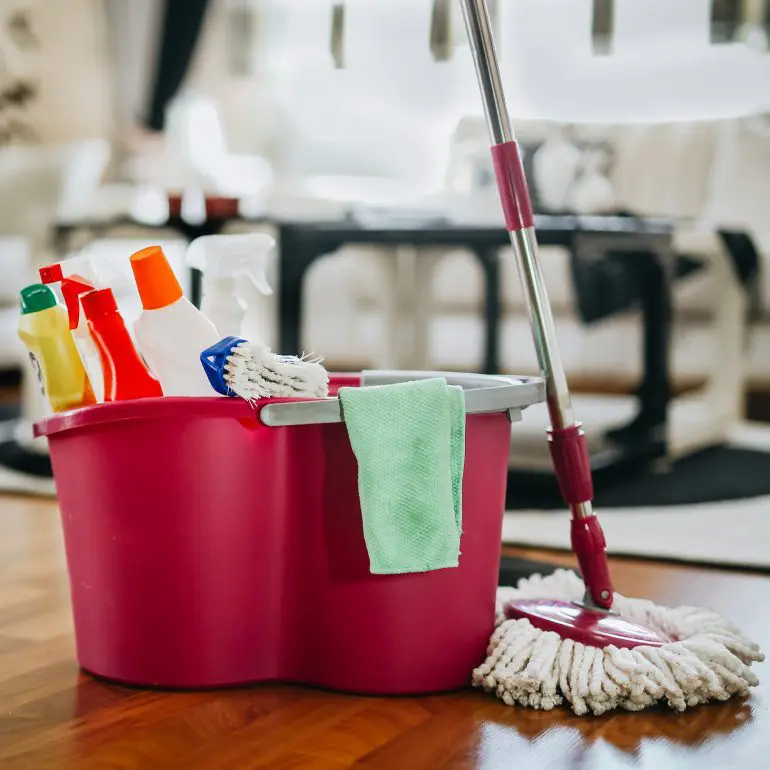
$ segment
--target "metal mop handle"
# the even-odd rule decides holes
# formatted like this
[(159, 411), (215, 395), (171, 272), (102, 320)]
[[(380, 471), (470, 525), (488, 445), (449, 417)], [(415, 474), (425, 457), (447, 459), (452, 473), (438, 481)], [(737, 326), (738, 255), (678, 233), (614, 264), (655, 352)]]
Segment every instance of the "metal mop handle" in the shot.
[(571, 541), (587, 588), (585, 602), (608, 610), (612, 606), (613, 590), (609, 574), (603, 533), (592, 508), (593, 488), (588, 450), (581, 423), (575, 420), (567, 381), (559, 353), (553, 318), (537, 254), (537, 242), (529, 194), (519, 151), (509, 119), (485, 0), (460, 0), (483, 102), (487, 125), (492, 143), (491, 152), (505, 219), (527, 299), (530, 321), (540, 368), (545, 379), (550, 426), (548, 430), (549, 447), (561, 492), (571, 511)]

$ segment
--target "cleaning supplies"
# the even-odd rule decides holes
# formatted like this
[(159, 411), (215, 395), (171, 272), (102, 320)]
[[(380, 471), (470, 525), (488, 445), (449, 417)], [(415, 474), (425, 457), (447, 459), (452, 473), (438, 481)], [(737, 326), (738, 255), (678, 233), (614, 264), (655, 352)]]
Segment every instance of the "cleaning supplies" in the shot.
[(352, 448), (358, 461), (360, 501), (365, 539), (373, 574), (420, 572), (458, 566), (462, 528), (462, 478), (465, 454), (465, 400), (462, 388), (448, 385), (442, 377), (425, 380), (366, 387), (341, 387), (338, 393)]
[(77, 275), (96, 285), (97, 281), (96, 273), (91, 260), (88, 256), (82, 255), (69, 257), (66, 259), (40, 267), (38, 271), (40, 277), (41, 283), (48, 285), (55, 291), (58, 286), (65, 277)]
[(163, 395), (160, 383), (149, 371), (136, 349), (118, 308), (112, 289), (102, 289), (89, 292), (82, 297), (83, 314), (87, 320), (87, 327), (100, 356), (104, 377), (104, 400), (108, 402), (149, 397), (158, 397)]
[(18, 331), (19, 336), (26, 346), (44, 398), (54, 413), (96, 403), (95, 397), (69, 328), (68, 316), (50, 288), (41, 284), (31, 284), (20, 291), (20, 304), (21, 314)]
[(160, 382), (164, 396), (216, 396), (200, 363), (200, 353), (222, 339), (214, 324), (183, 296), (183, 291), (161, 247), (152, 245), (133, 254), (130, 261), (143, 309), (134, 326), (135, 335), (140, 350), (151, 370)]
[(261, 322), (259, 313), (262, 296), (273, 294), (266, 276), (266, 259), (275, 246), (275, 240), (266, 234), (250, 233), (249, 234), (201, 236), (193, 240), (188, 247), (186, 258), (187, 265), (202, 272), (203, 278), (201, 310), (214, 324), (223, 336), (239, 336), (256, 341), (265, 339), (264, 322)]
[(93, 284), (78, 276), (70, 276), (63, 279), (61, 283), (61, 290), (67, 308), (70, 330), (94, 391), (95, 396), (98, 402), (104, 401), (104, 376), (99, 351), (89, 331), (88, 324), (81, 307), (81, 297), (96, 288)]
[[(70, 329), (77, 349), (89, 378), (97, 402), (104, 401), (104, 387), (100, 356), (88, 330), (87, 322), (81, 310), (80, 299), (82, 295), (97, 288), (95, 281), (72, 272), (65, 276), (61, 262), (39, 268), (41, 282), (52, 287), (58, 286), (61, 297), (67, 309)], [(88, 273), (93, 274), (88, 263), (82, 259), (72, 258), (63, 262), (70, 268), (85, 267)]]
[(272, 353), (269, 347), (236, 337), (227, 337), (201, 353), (200, 360), (213, 388), (222, 395), (239, 396), (249, 401), (265, 398), (298, 396), (324, 398), (328, 395), (329, 375), (318, 358), (310, 360), (293, 356), (280, 356)]
[(90, 284), (96, 288), (101, 288), (92, 262), (89, 256), (82, 255), (69, 257), (59, 262), (55, 262), (41, 267), (38, 270), (41, 283), (50, 287), (59, 300), (66, 303), (63, 296), (62, 285), (67, 278), (74, 278)]
[(714, 699), (722, 700), (743, 692), (758, 681), (748, 666), (764, 658), (760, 650), (727, 621), (709, 611), (690, 608), (665, 609), (646, 601), (628, 600), (615, 594), (611, 581), (603, 532), (594, 510), (590, 459), (582, 426), (573, 413), (569, 388), (560, 358), (551, 308), (538, 259), (533, 213), (520, 155), (509, 119), (485, 0), (460, 0), (482, 97), (505, 222), (524, 285), (538, 360), (546, 382), (547, 403), (551, 424), (547, 435), (559, 488), (571, 514), (571, 541), (584, 581), (562, 575), (534, 579), (514, 592), (506, 600), (503, 617), (489, 644), (490, 656), (475, 673), (476, 683), (495, 690), (506, 703), (549, 709), (566, 699), (576, 713), (600, 713), (619, 707), (635, 710), (663, 701), (678, 710)]
[(63, 269), (60, 263), (54, 263), (41, 267), (38, 270), (41, 283), (50, 287), (57, 298), (63, 301), (60, 284), (64, 276)]

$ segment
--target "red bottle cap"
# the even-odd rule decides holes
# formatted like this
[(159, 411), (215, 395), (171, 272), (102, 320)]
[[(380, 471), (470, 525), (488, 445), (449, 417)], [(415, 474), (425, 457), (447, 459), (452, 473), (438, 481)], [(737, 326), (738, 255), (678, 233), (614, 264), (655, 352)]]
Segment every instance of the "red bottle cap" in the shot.
[(85, 294), (96, 289), (93, 285), (82, 277), (73, 275), (63, 279), (61, 283), (61, 290), (68, 312), (69, 326), (71, 330), (78, 327), (80, 320), (80, 297)]
[(85, 315), (88, 320), (94, 320), (118, 312), (118, 307), (113, 293), (111, 289), (107, 288), (105, 289), (91, 291), (83, 296), (81, 301)]
[(62, 281), (63, 275), (61, 264), (57, 263), (56, 263), (39, 268), (39, 272), (41, 283), (46, 284), (54, 283)]

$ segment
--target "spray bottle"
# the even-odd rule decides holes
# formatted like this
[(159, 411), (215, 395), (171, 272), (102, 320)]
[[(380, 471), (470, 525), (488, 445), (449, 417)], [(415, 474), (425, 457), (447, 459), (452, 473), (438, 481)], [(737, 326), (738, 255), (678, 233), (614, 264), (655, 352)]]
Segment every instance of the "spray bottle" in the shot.
[(254, 342), (264, 341), (265, 327), (261, 297), (273, 294), (265, 273), (267, 260), (275, 245), (274, 239), (264, 233), (201, 236), (192, 241), (187, 250), (186, 262), (189, 267), (200, 270), (203, 275), (203, 293), (201, 310), (214, 324), (222, 337), (232, 336), (241, 337)]
[(101, 403), (104, 399), (103, 373), (98, 350), (89, 332), (86, 320), (81, 307), (81, 296), (98, 287), (90, 261), (85, 258), (72, 258), (39, 268), (41, 283), (47, 285), (53, 290), (57, 289), (67, 309), (70, 330), (82, 362), (88, 375), (96, 400)]
[(61, 283), (66, 277), (74, 277), (85, 280), (95, 286), (98, 283), (93, 265), (90, 259), (85, 256), (75, 256), (40, 267), (38, 271), (41, 283), (49, 286), (59, 301), (64, 301)]

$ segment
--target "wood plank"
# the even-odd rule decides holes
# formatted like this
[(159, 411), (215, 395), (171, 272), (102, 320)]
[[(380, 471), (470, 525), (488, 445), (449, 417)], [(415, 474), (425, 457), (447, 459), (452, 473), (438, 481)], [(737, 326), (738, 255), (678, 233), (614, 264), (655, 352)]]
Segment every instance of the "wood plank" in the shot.
[[(547, 713), (506, 706), (487, 694), (471, 690), (419, 698), (365, 698), (293, 686), (270, 685), (212, 692), (169, 693), (116, 686), (80, 672), (75, 662), (65, 564), (57, 511), (52, 503), (33, 499), (0, 498), (0, 767), (4, 770), (200, 769), (281, 768), (288, 770), (340, 770), (351, 767), (391, 770), (530, 767), (598, 769), (649, 766), (672, 768), (765, 767), (770, 741), (770, 663), (756, 668), (763, 682), (748, 698), (699, 708), (678, 716), (663, 709), (640, 713), (578, 718), (564, 708)], [(727, 615), (770, 650), (770, 577), (623, 558), (611, 560), (617, 590), (668, 604), (705, 604)], [(505, 549), (509, 552), (566, 565), (574, 563), (569, 553)]]

